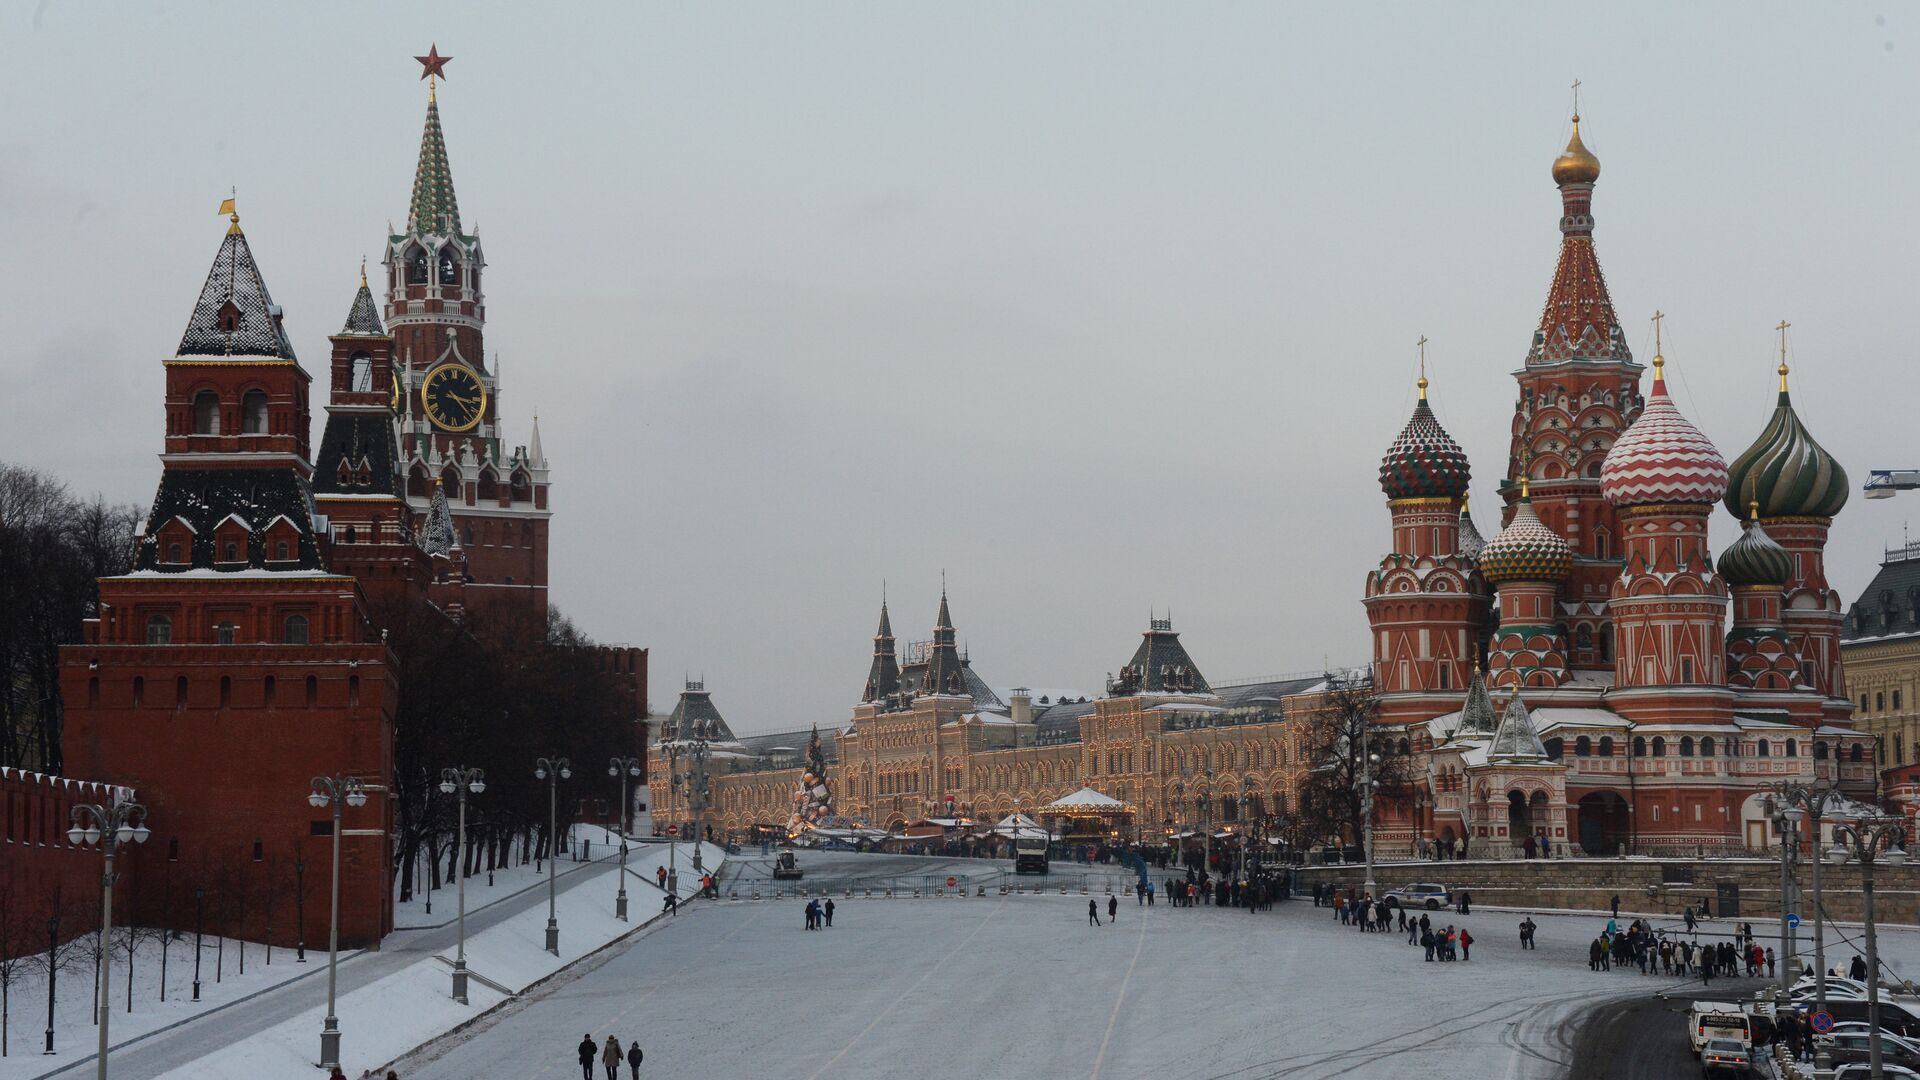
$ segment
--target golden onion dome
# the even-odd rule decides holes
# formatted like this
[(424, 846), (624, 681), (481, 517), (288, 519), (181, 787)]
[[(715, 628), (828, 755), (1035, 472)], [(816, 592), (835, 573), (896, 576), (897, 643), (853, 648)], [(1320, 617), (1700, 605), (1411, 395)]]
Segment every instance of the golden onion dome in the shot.
[(1556, 184), (1589, 183), (1596, 181), (1601, 169), (1599, 159), (1586, 148), (1579, 133), (1579, 119), (1577, 115), (1573, 118), (1573, 132), (1565, 151), (1553, 162), (1552, 175)]

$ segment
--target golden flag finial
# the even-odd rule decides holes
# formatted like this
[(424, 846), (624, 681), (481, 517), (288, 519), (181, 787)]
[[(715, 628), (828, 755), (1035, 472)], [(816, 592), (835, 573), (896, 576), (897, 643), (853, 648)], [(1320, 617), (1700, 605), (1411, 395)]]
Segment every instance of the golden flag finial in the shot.
[(230, 220), (229, 234), (239, 234), (241, 231), (239, 227), (239, 216), (236, 209), (237, 190), (234, 194), (223, 200), (218, 209), (216, 214), (228, 216)]
[(1425, 369), (1425, 347), (1429, 339), (1423, 334), (1416, 343), (1419, 357), (1419, 376), (1417, 382), (1419, 393), (1419, 399), (1423, 401), (1427, 400), (1427, 389), (1429, 384)]

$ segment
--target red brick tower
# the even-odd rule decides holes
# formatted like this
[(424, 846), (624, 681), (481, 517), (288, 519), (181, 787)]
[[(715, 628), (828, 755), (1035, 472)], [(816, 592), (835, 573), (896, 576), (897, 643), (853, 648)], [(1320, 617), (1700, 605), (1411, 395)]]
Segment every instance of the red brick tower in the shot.
[(1638, 722), (1731, 723), (1733, 694), (1726, 684), (1724, 640), (1728, 602), (1727, 586), (1716, 572), (1708, 538), (1709, 517), (1728, 485), (1727, 466), (1709, 440), (1673, 405), (1663, 378), (1664, 358), (1656, 351), (1652, 390), (1639, 417), (1614, 445), (1602, 468), (1602, 494), (1618, 513), (1624, 541), (1624, 567), (1613, 583), (1609, 606), (1616, 636), (1615, 684), (1607, 699), (1617, 711)]
[(1619, 571), (1619, 523), (1600, 493), (1600, 466), (1615, 439), (1639, 414), (1638, 376), (1642, 368), (1633, 361), (1616, 317), (1594, 247), (1591, 198), (1601, 165), (1581, 141), (1576, 113), (1570, 142), (1551, 170), (1563, 203), (1560, 253), (1546, 305), (1523, 368), (1515, 374), (1521, 388), (1514, 418), (1507, 481), (1501, 489), (1511, 517), (1523, 469), (1529, 477), (1534, 514), (1566, 540), (1575, 555), (1572, 570), (1560, 591), (1557, 619), (1569, 627), (1569, 666), (1575, 670), (1611, 671), (1612, 631), (1605, 607), (1612, 581)]
[(403, 607), (423, 594), (432, 571), (418, 543), (400, 472), (396, 407), (401, 399), (391, 338), (382, 326), (364, 272), (343, 328), (331, 338), (331, 378), (326, 420), (314, 477), (316, 504), (330, 526), (329, 566), (335, 571), (358, 579), (376, 626), (404, 626)]
[(467, 604), (472, 607), (507, 617), (517, 613), (545, 622), (548, 580), (549, 474), (536, 419), (527, 445), (510, 446), (502, 434), (498, 366), (487, 368), (483, 336), (486, 309), (481, 277), (485, 262), (479, 236), (463, 231), (435, 94), (431, 90), (405, 231), (389, 236), (385, 256), (386, 322), (401, 369), (400, 432), (405, 491), (417, 527), (425, 522), (436, 477), (444, 484), (458, 538), (468, 561)]
[(1488, 616), (1491, 596), (1471, 557), (1463, 548), (1462, 523), (1470, 472), (1465, 454), (1434, 417), (1427, 399), (1428, 381), (1423, 372), (1418, 381), (1419, 397), (1413, 415), (1384, 458), (1379, 472), (1393, 524), (1393, 549), (1368, 576), (1365, 602), (1373, 635), (1374, 684), (1381, 694), (1381, 722), (1395, 723), (1432, 717), (1465, 690), (1479, 655), (1481, 634)]
[[(166, 363), (166, 433), (161, 482), (130, 574), (100, 580), (100, 615), (86, 624), (83, 642), (62, 650), (66, 766), (77, 775), (109, 777), (136, 790), (150, 809), (154, 841), (135, 857), (147, 868), (164, 859), (180, 865), (163, 876), (142, 868), (144, 889), (159, 890), (163, 880), (183, 889), (204, 888), (227, 908), (223, 922), (256, 939), (264, 932), (266, 904), (272, 897), (276, 941), (292, 942), (294, 866), (305, 863), (307, 941), (325, 940), (328, 915), (318, 868), (325, 866), (332, 819), (306, 804), (310, 779), (321, 772), (362, 776), (371, 795), (367, 807), (347, 811), (343, 850), (341, 939), (371, 945), (392, 927), (389, 880), (394, 658), (367, 623), (354, 579), (328, 570), (315, 516), (307, 447), (309, 377), (299, 365), (235, 214), (174, 358)], [(155, 899), (178, 920), (182, 895)]]

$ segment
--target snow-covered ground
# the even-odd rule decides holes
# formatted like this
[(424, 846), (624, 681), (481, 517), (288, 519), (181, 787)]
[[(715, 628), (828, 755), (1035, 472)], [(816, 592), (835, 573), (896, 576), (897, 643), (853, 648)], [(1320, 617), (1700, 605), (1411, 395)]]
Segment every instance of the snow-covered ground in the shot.
[[(1519, 949), (1514, 912), (1481, 910), (1466, 918), (1439, 912), (1440, 921), (1469, 927), (1477, 939), (1471, 962), (1429, 963), (1400, 934), (1364, 934), (1337, 925), (1330, 911), (1296, 900), (1269, 912), (1121, 904), (1117, 924), (1089, 927), (1086, 897), (1057, 895), (868, 899), (858, 887), (854, 899), (837, 893), (834, 928), (813, 934), (802, 930), (802, 900), (732, 901), (698, 907), (666, 927), (624, 943), (583, 973), (559, 980), (400, 1064), (407, 1080), (497, 1080), (570, 1075), (580, 1034), (641, 1039), (648, 1075), (686, 1077), (1068, 1077), (1397, 1078), (1562, 1078), (1585, 1011), (1601, 1000), (1688, 986), (1685, 979), (1587, 971), (1586, 945), (1606, 917), (1537, 913), (1539, 949)], [(912, 877), (992, 864), (803, 852), (808, 884), (883, 876)], [(1920, 974), (1920, 933), (1894, 929), (1881, 937), (1891, 965)], [(1834, 959), (1852, 955), (1830, 936)]]
[[(614, 917), (615, 879), (608, 871), (559, 895), (556, 911), (561, 931), (558, 957), (545, 951), (546, 904), (537, 903), (467, 938), (465, 959), (471, 975), (466, 1006), (450, 999), (452, 951), (422, 958), (339, 998), (343, 1067), (351, 1075), (386, 1062), (470, 1020), (531, 985), (641, 926), (662, 911), (662, 893), (654, 884), (656, 867), (668, 864), (668, 845), (638, 845), (629, 855), (630, 920), (622, 922)], [(316, 1059), (324, 1006), (318, 1005), (261, 1031), (230, 1041), (200, 1058), (161, 1075), (167, 1080), (258, 1080), (263, 1077), (298, 1077), (310, 1071)], [(692, 844), (678, 846), (681, 894), (692, 896), (699, 882), (686, 864)], [(720, 866), (725, 856), (719, 848), (706, 844), (702, 854), (708, 867)]]
[[(467, 903), (469, 913), (495, 902), (512, 897), (527, 889), (544, 885), (547, 877), (546, 863), (542, 860), (498, 869), (490, 875), (484, 870), (469, 878), (467, 884)], [(411, 900), (401, 903), (397, 886), (395, 892), (395, 927), (405, 929), (445, 926), (455, 919), (457, 907), (455, 889), (450, 881), (427, 895), (425, 867), (416, 866), (416, 889)], [(594, 863), (617, 861), (618, 848), (613, 832), (596, 825), (574, 825), (569, 850), (563, 851), (554, 873), (559, 879)]]
[[(203, 936), (200, 958), (201, 1001), (192, 1001), (195, 952), (192, 932), (164, 943), (165, 1001), (161, 1002), (163, 943), (159, 935), (142, 932), (129, 965), (124, 929), (115, 929), (116, 946), (109, 975), (112, 1009), (108, 1034), (116, 1045), (325, 968), (325, 953), (308, 953), (307, 963), (296, 963), (294, 949), (274, 948), (270, 960), (264, 945)], [(96, 1049), (94, 958), (89, 943), (97, 934), (64, 947), (68, 966), (56, 974), (55, 993), (54, 1055), (43, 1055), (47, 1017), (47, 980), (38, 960), (24, 965), (21, 980), (8, 989), (7, 1054), (0, 1058), (0, 1080), (25, 1080), (93, 1056)], [(132, 1011), (128, 1011), (128, 974), (132, 971)], [(243, 947), (247, 972), (238, 971)]]

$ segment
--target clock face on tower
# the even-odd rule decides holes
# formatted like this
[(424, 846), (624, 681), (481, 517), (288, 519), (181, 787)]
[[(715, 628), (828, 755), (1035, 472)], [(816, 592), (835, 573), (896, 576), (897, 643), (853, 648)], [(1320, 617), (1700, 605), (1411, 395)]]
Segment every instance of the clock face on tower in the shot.
[(452, 432), (463, 432), (475, 427), (484, 415), (487, 397), (485, 387), (473, 370), (458, 364), (449, 364), (436, 369), (427, 376), (422, 386), (421, 397), (424, 413), (440, 429)]
[(397, 414), (401, 411), (403, 400), (403, 393), (400, 376), (397, 372), (390, 372), (390, 410)]

